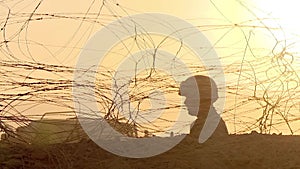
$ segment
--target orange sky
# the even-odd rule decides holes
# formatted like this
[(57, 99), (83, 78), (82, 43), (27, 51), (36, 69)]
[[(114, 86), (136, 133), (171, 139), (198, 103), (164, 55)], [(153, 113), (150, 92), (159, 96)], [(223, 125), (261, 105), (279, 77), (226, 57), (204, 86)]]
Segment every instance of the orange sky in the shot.
[[(49, 63), (67, 65), (72, 66), (76, 64), (78, 56), (85, 43), (104, 25), (108, 24), (120, 17), (140, 13), (162, 13), (172, 15), (185, 20), (198, 27), (214, 46), (217, 53), (220, 57), (222, 62), (225, 66), (235, 62), (240, 63), (243, 55), (247, 46), (247, 39), (251, 44), (251, 48), (255, 50), (256, 55), (262, 56), (269, 55), (272, 51), (272, 47), (276, 44), (277, 40), (281, 42), (280, 47), (275, 49), (280, 51), (284, 46), (281, 40), (288, 39), (287, 45), (292, 44), (291, 51), (297, 55), (297, 40), (299, 27), (295, 22), (295, 18), (298, 6), (296, 1), (289, 0), (288, 2), (282, 3), (284, 1), (266, 1), (252, 0), (242, 1), (230, 0), (226, 1), (222, 0), (189, 0), (188, 2), (183, 0), (153, 0), (149, 1), (143, 0), (115, 0), (107, 1), (98, 17), (97, 14), (103, 5), (101, 1), (96, 1), (64, 0), (44, 0), (36, 11), (32, 21), (26, 26), (26, 31), (22, 31), (16, 38), (14, 35), (21, 27), (39, 2), (31, 0), (25, 0), (18, 3), (13, 1), (9, 2), (0, 3), (0, 9), (1, 27), (8, 14), (7, 5), (12, 11), (10, 23), (6, 28), (6, 37), (12, 37), (10, 46), (13, 53), (21, 59), (28, 60), (36, 60), (43, 63)], [(225, 76), (229, 82), (235, 82), (236, 76)], [(255, 58), (251, 55), (251, 51), (246, 51), (247, 56), (246, 61)], [(300, 60), (296, 58), (295, 66), (299, 66)], [(38, 110), (47, 110), (49, 107), (39, 107)], [(230, 101), (235, 99), (230, 96)], [(4, 40), (1, 35), (0, 41)], [(89, 18), (84, 21), (84, 17)], [(0, 58), (6, 58), (4, 55)]]

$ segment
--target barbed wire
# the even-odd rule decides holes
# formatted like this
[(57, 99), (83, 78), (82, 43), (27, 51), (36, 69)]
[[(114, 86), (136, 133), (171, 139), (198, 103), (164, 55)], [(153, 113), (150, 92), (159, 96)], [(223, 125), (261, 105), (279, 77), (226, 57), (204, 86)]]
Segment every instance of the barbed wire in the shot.
[[(113, 21), (125, 16), (129, 16), (133, 10), (120, 3), (108, 0), (90, 1), (88, 7), (79, 12), (50, 12), (38, 11), (47, 0), (33, 1), (23, 0), (19, 1), (0, 1), (1, 10), (0, 15), (0, 66), (0, 84), (1, 88), (0, 97), (0, 130), (10, 135), (16, 134), (16, 128), (27, 125), (34, 120), (42, 119), (48, 114), (55, 114), (55, 117), (68, 118), (77, 116), (74, 111), (72, 88), (75, 84), (73, 79), (75, 71), (85, 72), (90, 70), (75, 70), (74, 61), (85, 43), (95, 31)], [(275, 31), (284, 33), (280, 26), (276, 27), (266, 24), (273, 18), (260, 18), (241, 1), (237, 1), (243, 9), (247, 9), (253, 18), (236, 24), (218, 9), (226, 23), (201, 25), (195, 25), (201, 32), (223, 32), (221, 36), (213, 43), (213, 47), (219, 52), (226, 78), (226, 106), (222, 116), (225, 120), (231, 133), (238, 134), (246, 133), (255, 130), (265, 134), (280, 133), (297, 134), (299, 119), (299, 83), (298, 68), (296, 59), (297, 53), (289, 52), (293, 44), (287, 44), (285, 40), (277, 38)], [(149, 99), (149, 92), (158, 89), (169, 95), (177, 95), (179, 86), (170, 76), (166, 75), (155, 69), (155, 62), (149, 62), (153, 69), (142, 75), (136, 74), (130, 83), (130, 99), (121, 102), (131, 102), (134, 107), (135, 112), (131, 112), (130, 119), (124, 119), (120, 114), (119, 107), (112, 97), (112, 80), (116, 71), (108, 66), (99, 68), (97, 72), (97, 84), (85, 87), (96, 93), (99, 110), (105, 114), (105, 118), (109, 120), (117, 119), (118, 121), (136, 126), (138, 131), (142, 133), (146, 130), (156, 134), (166, 131), (176, 120), (168, 115), (160, 117), (155, 123), (148, 121), (147, 125), (136, 123), (137, 116), (144, 118), (140, 113), (141, 105)], [(145, 31), (144, 34), (137, 34), (114, 51), (123, 58), (137, 50), (144, 50), (150, 47), (159, 49), (174, 45), (174, 55), (182, 59), (193, 52), (183, 45), (184, 39), (180, 42), (173, 42), (171, 37), (158, 38)], [(73, 23), (74, 27), (66, 37), (61, 37), (63, 42), (56, 40), (57, 44), (47, 44), (45, 39), (34, 40), (33, 35), (40, 27), (35, 25), (45, 25), (44, 29), (56, 23), (61, 26), (62, 22)], [(201, 66), (189, 62), (189, 68), (195, 74), (207, 74), (208, 69), (216, 69)], [(260, 37), (256, 38), (255, 34), (267, 36), (267, 41), (273, 44), (270, 48), (257, 46)], [(164, 109), (172, 112), (183, 106), (172, 100)], [(233, 32), (237, 34), (237, 41), (230, 41)], [(148, 113), (159, 111), (151, 108)], [(218, 4), (211, 1), (217, 10)], [(148, 60), (139, 60), (138, 64)], [(182, 72), (182, 77), (186, 76), (186, 72)], [(182, 122), (182, 127), (189, 124)], [(119, 64), (116, 63), (110, 67), (114, 67)], [(57, 27), (57, 31), (64, 28)], [(173, 69), (181, 69), (179, 66)], [(125, 53), (120, 52), (122, 49)]]

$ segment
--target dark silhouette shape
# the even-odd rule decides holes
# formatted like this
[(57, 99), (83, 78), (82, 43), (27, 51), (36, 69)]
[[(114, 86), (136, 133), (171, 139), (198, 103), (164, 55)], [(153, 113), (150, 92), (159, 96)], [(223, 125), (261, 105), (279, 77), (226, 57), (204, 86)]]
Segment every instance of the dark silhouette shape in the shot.
[[(209, 77), (201, 75), (196, 75), (189, 78), (182, 82), (180, 86), (179, 95), (186, 97), (186, 99), (184, 103), (186, 106), (190, 115), (198, 117), (192, 126), (189, 134), (187, 139), (192, 139), (198, 142), (198, 138), (201, 131), (207, 118), (210, 109), (212, 110), (211, 113), (215, 113), (214, 115), (219, 117), (219, 115), (214, 108), (212, 104), (218, 99), (218, 89), (214, 81)], [(228, 132), (224, 121), (221, 119), (216, 129), (211, 137), (215, 138), (228, 135)]]

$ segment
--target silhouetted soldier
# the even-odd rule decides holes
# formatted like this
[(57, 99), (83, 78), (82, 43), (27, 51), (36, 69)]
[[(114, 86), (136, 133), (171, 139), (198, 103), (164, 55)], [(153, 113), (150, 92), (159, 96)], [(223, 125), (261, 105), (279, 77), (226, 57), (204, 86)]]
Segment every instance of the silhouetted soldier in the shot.
[[(215, 117), (217, 121), (221, 117), (216, 111), (212, 104), (218, 99), (218, 89), (214, 81), (210, 78), (206, 76), (200, 75), (195, 75), (197, 76), (190, 77), (181, 83), (180, 88), (179, 95), (187, 97), (184, 103), (186, 106), (190, 115), (197, 116), (197, 118), (192, 126), (189, 134), (186, 139), (192, 139), (198, 142), (199, 135), (203, 127), (208, 116), (209, 110), (211, 117)], [(214, 138), (219, 138), (228, 135), (228, 132), (224, 121), (221, 118), (217, 127), (211, 137)]]

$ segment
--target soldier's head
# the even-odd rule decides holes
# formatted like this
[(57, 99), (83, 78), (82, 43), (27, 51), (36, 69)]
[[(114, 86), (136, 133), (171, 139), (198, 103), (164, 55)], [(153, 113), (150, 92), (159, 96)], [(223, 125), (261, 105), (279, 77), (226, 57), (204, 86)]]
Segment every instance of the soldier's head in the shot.
[(187, 97), (184, 103), (186, 106), (188, 110), (190, 115), (197, 116), (198, 116), (199, 109), (200, 110), (207, 110), (208, 111), (212, 103), (215, 102), (218, 98), (218, 90), (216, 85), (214, 81), (210, 77), (201, 75), (198, 75), (190, 77), (181, 83), (180, 86), (179, 95)]

